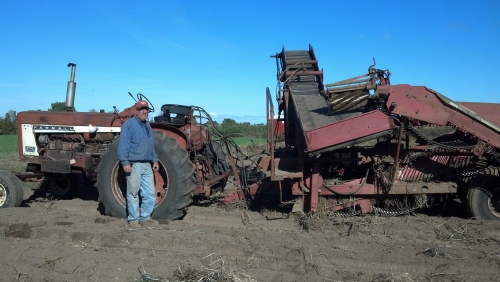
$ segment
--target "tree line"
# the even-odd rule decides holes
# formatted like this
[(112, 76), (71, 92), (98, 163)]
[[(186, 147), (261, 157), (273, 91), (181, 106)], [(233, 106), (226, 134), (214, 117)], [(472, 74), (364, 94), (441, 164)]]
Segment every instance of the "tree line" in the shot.
[(267, 128), (265, 124), (255, 124), (253, 125), (248, 122), (239, 123), (232, 119), (226, 117), (219, 126), (218, 122), (214, 122), (219, 132), (224, 135), (232, 137), (242, 137), (263, 138), (267, 138)]
[[(267, 136), (266, 125), (260, 124), (253, 125), (248, 122), (239, 123), (232, 119), (226, 117), (220, 125), (218, 122), (214, 121), (214, 125), (221, 134), (233, 137), (241, 137), (264, 138)], [(15, 110), (10, 110), (2, 117), (0, 117), (0, 135), (17, 135), (17, 114)], [(65, 102), (56, 102), (51, 104), (51, 108), (48, 109), (48, 111), (66, 111)], [(90, 110), (90, 112), (95, 112), (95, 110)]]

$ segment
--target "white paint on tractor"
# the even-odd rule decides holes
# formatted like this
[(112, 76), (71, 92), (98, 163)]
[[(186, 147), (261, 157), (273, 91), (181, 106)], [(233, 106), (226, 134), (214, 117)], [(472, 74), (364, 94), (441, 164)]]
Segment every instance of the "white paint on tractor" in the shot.
[(22, 145), (23, 155), (27, 155), (38, 156), (38, 146), (36, 142), (35, 135), (33, 131), (33, 125), (31, 124), (22, 124)]
[(109, 133), (107, 132), (117, 133), (121, 132), (121, 127), (100, 127), (89, 124), (88, 126), (79, 126), (57, 125), (31, 124), (22, 124), (22, 154), (25, 155), (37, 156), (40, 154), (38, 153), (39, 147), (36, 141), (36, 133), (47, 133), (45, 134), (64, 133)]

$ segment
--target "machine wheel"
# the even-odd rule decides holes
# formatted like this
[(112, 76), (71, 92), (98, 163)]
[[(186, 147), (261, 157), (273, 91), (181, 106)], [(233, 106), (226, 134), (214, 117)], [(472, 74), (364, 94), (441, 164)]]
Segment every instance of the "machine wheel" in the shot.
[(21, 184), (19, 179), (12, 173), (8, 171), (0, 170), (0, 208), (11, 207), (15, 207), (20, 206), (23, 199), (23, 188)]
[(69, 199), (73, 197), (75, 193), (75, 186), (76, 184), (74, 180), (74, 176), (71, 174), (55, 174), (53, 175), (48, 175), (46, 181), (47, 183), (43, 185), (50, 189), (51, 194), (56, 197), (62, 199)]
[[(193, 165), (190, 160), (187, 151), (180, 147), (176, 140), (168, 136), (161, 132), (154, 132), (154, 142), (155, 150), (159, 158), (160, 169), (155, 174), (155, 183), (157, 195), (157, 200), (152, 216), (154, 218), (178, 219), (184, 216), (187, 206), (191, 204), (195, 182)], [(109, 147), (107, 151), (102, 155), (100, 164), (97, 170), (97, 186), (99, 193), (99, 199), (104, 206), (105, 212), (111, 216), (125, 218), (127, 217), (126, 206), (126, 178), (119, 161), (117, 153), (119, 140), (115, 140)]]
[(469, 183), (469, 187), (467, 195), (467, 209), (469, 216), (474, 217), (479, 219), (500, 221), (500, 177), (491, 175), (483, 175), (472, 179)]

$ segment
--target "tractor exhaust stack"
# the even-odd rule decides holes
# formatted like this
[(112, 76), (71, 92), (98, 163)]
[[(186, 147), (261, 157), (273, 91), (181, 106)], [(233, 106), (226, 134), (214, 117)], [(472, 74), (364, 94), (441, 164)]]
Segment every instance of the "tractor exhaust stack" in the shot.
[(74, 82), (76, 66), (76, 64), (70, 63), (66, 66), (71, 67), (71, 72), (70, 81), (68, 81), (66, 97), (66, 101), (65, 105), (67, 111), (73, 111), (74, 109), (74, 103), (76, 86), (76, 82)]

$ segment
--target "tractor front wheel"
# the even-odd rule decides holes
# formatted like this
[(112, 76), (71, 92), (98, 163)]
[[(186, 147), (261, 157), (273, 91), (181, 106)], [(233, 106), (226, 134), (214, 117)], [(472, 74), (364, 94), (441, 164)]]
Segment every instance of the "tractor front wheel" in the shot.
[(11, 207), (15, 207), (20, 206), (23, 199), (23, 188), (21, 184), (19, 179), (12, 173), (4, 170), (0, 170), (0, 208)]
[[(152, 216), (153, 218), (162, 219), (177, 219), (183, 217), (188, 206), (192, 201), (192, 195), (195, 185), (193, 165), (190, 160), (187, 151), (179, 146), (178, 142), (174, 139), (161, 132), (154, 132), (154, 142), (155, 150), (159, 159), (159, 170), (154, 173), (157, 201)], [(119, 139), (111, 144), (106, 152), (102, 156), (97, 172), (97, 186), (99, 193), (99, 198), (105, 209), (106, 214), (116, 217), (127, 218), (126, 203), (126, 192), (127, 188), (126, 177), (117, 155)]]

